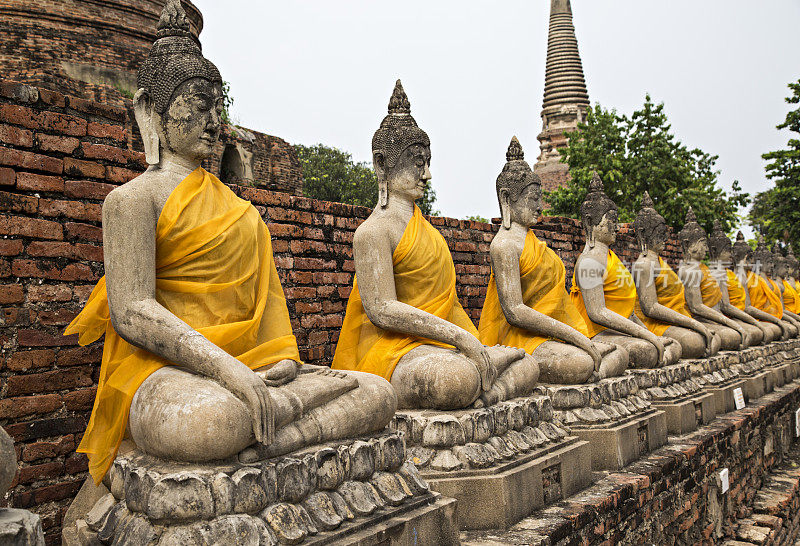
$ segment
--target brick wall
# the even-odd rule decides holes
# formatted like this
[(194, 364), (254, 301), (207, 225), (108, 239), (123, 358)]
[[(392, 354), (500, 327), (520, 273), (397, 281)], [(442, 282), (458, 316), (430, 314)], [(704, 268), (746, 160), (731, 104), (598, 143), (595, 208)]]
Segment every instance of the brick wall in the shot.
[[(102, 256), (101, 203), (110, 190), (137, 175), (146, 167), (142, 154), (130, 150), (130, 122), (126, 108), (100, 104), (6, 81), (0, 81), (0, 313), (0, 423), (15, 439), (21, 470), (6, 500), (9, 506), (31, 509), (42, 515), (51, 543), (57, 540), (62, 513), (86, 477), (86, 458), (73, 452), (84, 430), (93, 402), (102, 346), (78, 347), (75, 337), (62, 337), (63, 329), (80, 310), (103, 271)], [(252, 187), (232, 186), (235, 192), (256, 204), (272, 231), (275, 256), (303, 359), (316, 363), (330, 363), (352, 283), (353, 267), (351, 243), (355, 229), (369, 213), (368, 208), (318, 201)], [(478, 320), (489, 275), (488, 246), (498, 226), (439, 217), (430, 219), (448, 240), (456, 264), (459, 297), (472, 318)], [(547, 217), (535, 231), (564, 258), (570, 277), (573, 262), (584, 243), (577, 220)], [(620, 237), (621, 255), (628, 260), (634, 256), (632, 236), (624, 232)]]

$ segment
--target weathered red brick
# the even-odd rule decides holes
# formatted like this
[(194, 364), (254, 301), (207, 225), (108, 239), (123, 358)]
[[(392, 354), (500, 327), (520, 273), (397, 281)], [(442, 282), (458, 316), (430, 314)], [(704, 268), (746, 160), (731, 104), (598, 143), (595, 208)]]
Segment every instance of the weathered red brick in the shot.
[(31, 237), (35, 238), (46, 239), (61, 240), (63, 236), (62, 226), (58, 223), (46, 220), (17, 216), (12, 216), (0, 215), (0, 235)]
[(61, 108), (65, 107), (66, 103), (64, 95), (58, 92), (46, 89), (40, 88), (38, 90), (40, 100), (49, 105)]
[(69, 285), (63, 284), (57, 284), (55, 285), (30, 285), (28, 288), (28, 297), (29, 301), (34, 303), (43, 302), (62, 302), (71, 300), (73, 294), (72, 289)]
[(78, 97), (68, 96), (68, 106), (73, 109), (83, 113), (100, 116), (111, 120), (123, 122), (127, 119), (127, 112), (124, 108), (106, 104), (90, 101)]
[(16, 181), (16, 174), (14, 170), (6, 167), (0, 167), (0, 186), (11, 186), (15, 185)]
[(104, 179), (105, 171), (105, 167), (97, 162), (80, 160), (73, 158), (65, 158), (63, 162), (63, 173), (71, 175), (92, 178)]
[(0, 210), (33, 214), (37, 212), (38, 208), (38, 198), (20, 194), (0, 191)]
[(52, 458), (65, 455), (75, 450), (75, 440), (73, 435), (69, 434), (56, 441), (45, 441), (32, 443), (24, 446), (22, 450), (22, 455), (20, 459), (25, 462), (30, 462), (46, 458)]
[(0, 147), (0, 165), (15, 167), (19, 167), (24, 169), (37, 170), (57, 174), (62, 174), (64, 167), (64, 162), (60, 159), (47, 156), (26, 151)]
[(78, 309), (74, 309), (59, 307), (60, 308), (49, 310), (42, 310), (37, 313), (37, 318), (40, 323), (49, 326), (53, 325), (60, 326), (67, 326), (77, 315), (79, 311)]
[(64, 223), (64, 229), (66, 230), (66, 234), (69, 239), (81, 239), (98, 242), (102, 242), (102, 228), (93, 225), (71, 222)]
[(23, 244), (21, 240), (5, 239), (0, 239), (0, 256), (13, 256), (18, 255), (22, 252), (23, 248)]
[(0, 104), (0, 121), (14, 125), (22, 126), (31, 129), (38, 129), (40, 126), (40, 114), (30, 108), (24, 106), (9, 104)]
[(40, 114), (39, 124), (42, 129), (52, 131), (62, 135), (66, 135), (79, 137), (86, 136), (87, 132), (87, 120), (67, 114), (45, 111)]
[(114, 146), (110, 146), (102, 144), (94, 144), (85, 142), (80, 146), (86, 159), (100, 159), (117, 163), (126, 164), (127, 162), (127, 156), (126, 151)]
[(0, 143), (13, 146), (30, 148), (33, 144), (33, 134), (31, 131), (12, 126), (10, 125), (0, 124)]
[(8, 396), (15, 396), (38, 393), (46, 393), (68, 389), (91, 386), (93, 383), (91, 375), (92, 371), (91, 367), (86, 366), (24, 375), (15, 375), (8, 378)]
[(90, 387), (90, 388), (74, 390), (63, 395), (63, 400), (65, 408), (70, 411), (87, 411), (93, 408), (97, 387)]
[(120, 142), (125, 142), (127, 139), (127, 132), (123, 126), (93, 122), (89, 122), (87, 129), (87, 135), (98, 138), (108, 138)]
[(67, 458), (64, 464), (64, 469), (66, 473), (72, 475), (88, 471), (88, 459), (86, 455), (82, 453), (72, 453)]
[(45, 175), (22, 172), (17, 173), (17, 188), (24, 191), (45, 192), (63, 192), (64, 188), (64, 183), (63, 178), (54, 176)]
[(0, 304), (5, 304), (20, 303), (24, 301), (23, 287), (19, 284), (7, 284), (3, 285), (0, 285)]
[(80, 142), (77, 138), (58, 135), (52, 135), (36, 133), (37, 148), (44, 152), (56, 152), (68, 154), (72, 154), (79, 146)]
[[(102, 218), (102, 205), (95, 203), (88, 203), (77, 201), (38, 199), (38, 211), (40, 215), (51, 217), (64, 217), (79, 220), (100, 222)], [(2, 192), (0, 192), (0, 202), (2, 199)]]
[(61, 395), (56, 394), (32, 396), (0, 399), (0, 419), (16, 419), (33, 415), (37, 415), (50, 413), (62, 407)]
[(10, 356), (6, 364), (9, 369), (13, 371), (26, 371), (30, 369), (37, 369), (51, 366), (55, 360), (55, 351), (51, 349), (39, 349), (37, 350), (17, 351)]
[(116, 187), (110, 184), (94, 182), (83, 180), (68, 180), (65, 184), (65, 193), (68, 197), (84, 199), (95, 199), (102, 200)]
[(106, 180), (115, 184), (123, 184), (137, 177), (137, 176), (142, 173), (125, 168), (113, 166), (106, 166)]
[(51, 479), (63, 474), (64, 470), (64, 464), (58, 461), (53, 461), (38, 465), (24, 467), (20, 468), (17, 478), (18, 483), (23, 484), (35, 482), (35, 481)]

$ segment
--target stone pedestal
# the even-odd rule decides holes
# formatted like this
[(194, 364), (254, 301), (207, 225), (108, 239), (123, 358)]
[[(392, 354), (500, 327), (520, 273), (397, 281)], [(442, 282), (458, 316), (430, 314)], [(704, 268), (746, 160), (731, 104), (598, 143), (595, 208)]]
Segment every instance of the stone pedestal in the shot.
[(45, 544), (42, 526), (39, 516), (25, 510), (13, 509), (0, 509), (0, 545), (17, 546), (44, 546)]
[(781, 373), (773, 369), (769, 364), (768, 355), (774, 351), (772, 345), (749, 348), (735, 352), (740, 364), (733, 366), (738, 370), (740, 378), (745, 381), (743, 389), (746, 401), (755, 400), (773, 391), (777, 383), (782, 384), (780, 377)]
[(283, 544), (458, 544), (458, 532), (455, 520), (455, 502), (431, 491), (412, 463), (407, 463), (403, 439), (398, 433), (388, 432), (378, 436), (332, 443), (302, 450), (289, 455), (251, 464), (182, 464), (163, 461), (136, 451), (118, 457), (110, 471), (110, 492), (99, 500), (85, 517), (75, 522), (81, 544), (146, 544), (169, 545), (202, 544), (256, 544), (261, 546)]
[(767, 357), (768, 364), (767, 367), (773, 370), (777, 386), (790, 383), (800, 378), (800, 340), (789, 340), (791, 341), (775, 342), (769, 346), (770, 351)]
[(636, 377), (626, 375), (621, 377), (605, 379), (595, 383), (582, 385), (544, 385), (537, 388), (552, 399), (556, 421), (564, 426), (570, 433), (590, 443), (592, 458), (592, 468), (596, 470), (618, 470), (645, 454), (667, 443), (667, 422), (665, 412), (653, 407), (649, 401), (639, 395), (639, 387)]
[(737, 352), (724, 352), (708, 358), (689, 360), (685, 361), (691, 366), (692, 377), (706, 392), (714, 395), (716, 411), (717, 416), (735, 410), (734, 393), (735, 388), (744, 388), (745, 382), (740, 376), (738, 364), (740, 360)]
[(546, 396), (534, 396), (503, 402), (488, 408), (444, 412), (427, 410), (399, 410), (390, 426), (404, 433), (412, 461), (433, 490), (457, 500), (458, 521), (462, 529), (507, 528), (539, 508), (568, 497), (591, 483), (590, 445), (569, 434), (553, 422), (552, 402)]
[(716, 416), (716, 405), (713, 394), (707, 393), (692, 377), (690, 364), (683, 362), (674, 365), (653, 369), (636, 369), (628, 370), (627, 374), (635, 377), (639, 386), (639, 396), (651, 403), (654, 408), (664, 411), (667, 422), (667, 430), (670, 435), (681, 435), (694, 431), (700, 426), (710, 423)]

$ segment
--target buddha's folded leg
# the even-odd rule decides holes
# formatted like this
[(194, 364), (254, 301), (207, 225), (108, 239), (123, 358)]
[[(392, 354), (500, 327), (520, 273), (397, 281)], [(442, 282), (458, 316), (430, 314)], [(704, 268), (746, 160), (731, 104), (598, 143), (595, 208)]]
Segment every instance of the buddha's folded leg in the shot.
[(669, 326), (663, 335), (678, 342), (681, 346), (682, 358), (691, 359), (702, 358), (706, 350), (705, 339), (698, 332), (677, 326)]
[(675, 340), (661, 335), (659, 339), (660, 339), (664, 345), (665, 349), (665, 365), (672, 365), (678, 362), (682, 357), (682, 346)]
[[(386, 380), (379, 376), (363, 372), (336, 370), (331, 373), (348, 376), (357, 380), (358, 386), (323, 404), (307, 410), (295, 420), (277, 430), (273, 442), (267, 446), (258, 446), (258, 450), (262, 457), (270, 457), (282, 455), (303, 447), (334, 440), (357, 437), (379, 432), (386, 427), (397, 408), (397, 399), (393, 388)], [(276, 415), (276, 420), (279, 424), (283, 420)], [(281, 393), (276, 393), (275, 398), (279, 397)]]
[(488, 390), (482, 393), (479, 398), (482, 406), (489, 406), (502, 401), (531, 394), (537, 383), (539, 376), (539, 366), (536, 360), (526, 353), (522, 358), (516, 360), (510, 364), (501, 372), (496, 380)]
[(624, 348), (628, 351), (630, 357), (629, 362), (629, 367), (634, 368), (652, 368), (660, 366), (658, 359), (658, 353), (655, 346), (651, 343), (643, 339), (618, 333), (612, 330), (604, 330), (592, 338), (593, 341), (609, 343), (615, 344)]
[(764, 332), (760, 328), (756, 326), (739, 320), (735, 320), (740, 327), (745, 331), (747, 338), (747, 346), (749, 347), (759, 345), (763, 343), (764, 339)]
[(540, 375), (540, 381), (555, 384), (582, 384), (588, 382), (595, 373), (594, 361), (587, 352), (575, 346), (555, 341), (546, 341), (533, 351), (532, 355), (539, 365)]
[(788, 330), (789, 336), (791, 338), (796, 338), (798, 333), (798, 329), (793, 323), (788, 320), (785, 319), (781, 319), (781, 323), (783, 324), (785, 329)]
[(459, 409), (467, 407), (475, 401), (481, 393), (481, 379), (476, 365), (457, 351), (430, 345), (422, 345), (411, 350), (400, 359), (391, 377), (391, 384), (397, 393), (398, 407), (402, 409), (438, 409), (442, 410)]
[(170, 460), (190, 462), (204, 462), (229, 458), (254, 442), (252, 418), (245, 405), (229, 391), (214, 381), (182, 370), (172, 366), (166, 366), (151, 374), (138, 389), (132, 400), (129, 418), (129, 429), (133, 442), (141, 449), (147, 453)]
[(623, 374), (628, 367), (630, 360), (630, 354), (625, 348), (617, 345), (608, 344), (611, 350), (604, 351), (601, 362), (600, 368), (597, 373), (601, 379), (612, 377), (617, 377)]
[(764, 333), (764, 338), (763, 343), (767, 344), (780, 339), (782, 334), (781, 329), (779, 326), (773, 323), (762, 321), (758, 321), (759, 327)]
[(719, 336), (721, 342), (720, 349), (725, 351), (738, 350), (742, 340), (740, 335), (736, 330), (720, 324), (704, 320), (699, 320)]

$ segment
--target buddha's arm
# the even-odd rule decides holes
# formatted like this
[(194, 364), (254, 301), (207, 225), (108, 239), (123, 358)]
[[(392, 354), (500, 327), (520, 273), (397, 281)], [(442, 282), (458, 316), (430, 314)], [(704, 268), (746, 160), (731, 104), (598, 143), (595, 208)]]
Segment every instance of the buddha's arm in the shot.
[(744, 311), (734, 306), (730, 302), (730, 298), (726, 280), (724, 279), (718, 282), (722, 294), (722, 298), (720, 301), (720, 311), (727, 316), (740, 321), (745, 322), (754, 326), (758, 326), (758, 321)]
[(364, 310), (367, 316), (374, 325), (381, 329), (412, 336), (429, 339), (454, 346), (475, 364), (481, 375), (484, 389), (488, 389), (494, 381), (488, 351), (472, 333), (432, 314), (397, 300), (392, 259), (393, 249), (386, 233), (382, 230), (361, 229), (356, 232), (353, 243), (355, 268), (358, 287)]
[(603, 326), (625, 334), (645, 340), (653, 344), (659, 353), (659, 361), (663, 360), (663, 346), (656, 336), (645, 327), (630, 320), (611, 310), (606, 306), (603, 285), (599, 281), (603, 279), (605, 271), (599, 262), (594, 259), (585, 259), (581, 256), (576, 263), (576, 281), (580, 288), (587, 314), (592, 321)]
[[(685, 299), (687, 306), (692, 315), (726, 326), (738, 332), (744, 341), (745, 335), (741, 327), (722, 313), (704, 304), (703, 302), (701, 290), (697, 283), (690, 282), (684, 283)], [(682, 273), (684, 268), (681, 268)]]
[(652, 260), (640, 259), (633, 266), (633, 273), (640, 305), (643, 313), (647, 316), (659, 321), (693, 330), (704, 336), (708, 345), (710, 345), (712, 334), (704, 325), (696, 321), (662, 305), (658, 301), (658, 296), (655, 284), (655, 277)]
[(238, 397), (252, 410), (255, 439), (262, 443), (271, 443), (274, 432), (274, 417), (267, 388), (262, 380), (246, 366), (215, 345), (157, 302), (155, 270), (157, 217), (151, 202), (139, 193), (115, 191), (109, 194), (103, 206), (103, 236), (107, 289), (111, 321), (116, 332), (129, 343), (158, 355), (174, 364), (215, 380)]
[(519, 264), (520, 254), (511, 241), (496, 241), (491, 248), (490, 253), (497, 289), (500, 304), (507, 322), (513, 326), (526, 330), (536, 335), (557, 339), (581, 348), (588, 352), (595, 361), (596, 368), (600, 365), (601, 357), (592, 344), (591, 340), (573, 328), (530, 307), (523, 301)]

